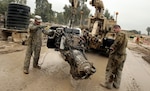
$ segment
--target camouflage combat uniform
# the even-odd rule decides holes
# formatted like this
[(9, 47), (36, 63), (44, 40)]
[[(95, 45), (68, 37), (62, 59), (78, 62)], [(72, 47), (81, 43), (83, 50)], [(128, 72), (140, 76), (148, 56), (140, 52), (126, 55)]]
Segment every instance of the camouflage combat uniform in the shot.
[(30, 33), (28, 40), (28, 44), (27, 48), (26, 55), (24, 63), (24, 70), (28, 70), (30, 65), (30, 61), (33, 51), (34, 53), (33, 64), (33, 68), (34, 67), (38, 66), (38, 62), (40, 55), (41, 48), (42, 44), (42, 32), (47, 35), (51, 35), (50, 34), (48, 31), (44, 30), (42, 30), (41, 25), (30, 24), (29, 27), (29, 35)]
[(128, 42), (126, 34), (122, 32), (118, 32), (116, 36), (116, 38), (114, 42), (111, 46), (112, 49), (113, 47), (114, 51), (110, 52), (108, 63), (106, 69), (106, 80), (105, 84), (109, 87), (107, 88), (112, 88), (113, 85), (115, 88), (119, 88), (120, 87), (121, 77), (123, 66), (126, 59), (126, 52), (127, 42)]

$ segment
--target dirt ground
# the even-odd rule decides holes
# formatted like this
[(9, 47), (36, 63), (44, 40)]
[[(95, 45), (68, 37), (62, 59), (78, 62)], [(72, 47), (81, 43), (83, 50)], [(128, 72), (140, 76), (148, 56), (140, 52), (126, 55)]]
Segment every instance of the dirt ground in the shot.
[(131, 50), (138, 53), (138, 54), (142, 55), (142, 58), (149, 63), (150, 63), (150, 56), (149, 58), (150, 54), (150, 45), (142, 44), (138, 44), (134, 43), (131, 39), (128, 44), (129, 51), (130, 50)]
[[(42, 67), (42, 69), (40, 70), (34, 69), (32, 66), (32, 59), (31, 57), (30, 73), (27, 75), (23, 73), (23, 66), (25, 55), (26, 47), (16, 43), (0, 41), (0, 91), (110, 91), (110, 90), (104, 88), (99, 85), (101, 83), (105, 81), (105, 69), (107, 64), (108, 58), (100, 55), (100, 54), (94, 52), (86, 53), (86, 55), (89, 61), (93, 62), (93, 64), (96, 68), (96, 74), (92, 75), (90, 79), (84, 80), (74, 80), (69, 73), (70, 68), (68, 63), (63, 60), (59, 52), (58, 51), (54, 51), (54, 49), (49, 49), (45, 46), (43, 45), (39, 63)], [(144, 48), (132, 42), (129, 42), (128, 48), (133, 50), (127, 50), (127, 58), (123, 69), (121, 85), (120, 89), (116, 90), (117, 89), (112, 89), (111, 91), (149, 91), (150, 87), (149, 88), (150, 80), (149, 82), (150, 76), (150, 66), (147, 62), (142, 59), (142, 56), (146, 56), (147, 52), (143, 53), (143, 50), (139, 52), (138, 53), (137, 49)]]
[(0, 41), (0, 54), (4, 54), (16, 52), (22, 51), (26, 48), (24, 46), (20, 46), (20, 44), (11, 42), (4, 41)]

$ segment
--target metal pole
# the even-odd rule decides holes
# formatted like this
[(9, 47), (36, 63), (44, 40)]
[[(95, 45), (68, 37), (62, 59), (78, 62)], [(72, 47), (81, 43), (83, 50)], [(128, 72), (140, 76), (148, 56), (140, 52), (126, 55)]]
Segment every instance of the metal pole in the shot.
[(116, 12), (116, 24), (117, 24), (118, 12)]
[(80, 14), (81, 14), (80, 23), (80, 27), (84, 26), (83, 25), (83, 11), (81, 11)]

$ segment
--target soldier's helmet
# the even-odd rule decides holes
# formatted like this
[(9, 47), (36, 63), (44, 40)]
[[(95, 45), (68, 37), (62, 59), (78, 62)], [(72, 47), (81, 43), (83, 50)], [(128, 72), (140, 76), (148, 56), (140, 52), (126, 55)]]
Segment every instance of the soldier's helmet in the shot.
[(42, 22), (42, 20), (41, 16), (37, 15), (35, 15), (34, 19), (38, 22)]

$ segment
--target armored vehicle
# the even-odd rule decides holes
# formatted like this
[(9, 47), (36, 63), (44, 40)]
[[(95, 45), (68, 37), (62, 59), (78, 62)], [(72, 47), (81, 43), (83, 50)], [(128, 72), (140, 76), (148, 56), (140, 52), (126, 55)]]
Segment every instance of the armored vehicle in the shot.
[(113, 27), (116, 23), (116, 21), (112, 18), (108, 19), (104, 16), (103, 12), (104, 10), (104, 6), (102, 1), (100, 0), (92, 0), (90, 3), (91, 5), (95, 7), (95, 15), (90, 17), (89, 16), (88, 23), (88, 28), (84, 30), (83, 36), (84, 36), (86, 40), (87, 46), (86, 45), (87, 50), (92, 49), (97, 50), (102, 53), (108, 54), (109, 52), (109, 48), (113, 42), (115, 38), (116, 35), (115, 34), (112, 29)]

